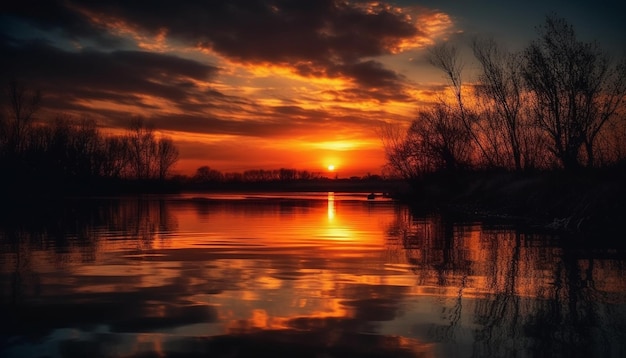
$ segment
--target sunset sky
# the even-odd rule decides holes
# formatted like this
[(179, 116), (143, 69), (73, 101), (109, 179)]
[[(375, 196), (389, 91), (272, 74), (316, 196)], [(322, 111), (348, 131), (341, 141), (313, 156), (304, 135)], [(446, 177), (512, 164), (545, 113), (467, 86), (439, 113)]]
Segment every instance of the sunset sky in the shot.
[[(94, 119), (104, 131), (127, 126), (132, 116), (141, 116), (152, 122), (159, 132), (173, 138), (181, 153), (176, 172), (190, 175), (202, 164), (226, 172), (260, 169), (292, 168), (326, 173), (331, 164), (339, 177), (380, 173), (385, 161), (378, 130), (385, 123), (409, 124), (418, 109), (434, 99), (444, 83), (442, 75), (427, 65), (424, 56), (427, 46), (443, 41), (452, 41), (465, 47), (475, 35), (491, 36), (513, 50), (522, 48), (537, 35), (535, 27), (543, 22), (547, 14), (555, 13), (573, 24), (581, 40), (595, 40), (618, 57), (626, 52), (626, 4), (618, 1), (541, 1), (509, 2), (502, 1), (420, 0), (388, 2), (315, 0), (158, 1), (98, 1), (53, 0), (14, 2), (0, 7), (0, 78), (5, 84), (12, 76), (28, 87), (42, 90), (45, 110), (38, 114), (42, 119), (60, 115)], [(467, 81), (471, 81), (475, 62), (466, 57)]]

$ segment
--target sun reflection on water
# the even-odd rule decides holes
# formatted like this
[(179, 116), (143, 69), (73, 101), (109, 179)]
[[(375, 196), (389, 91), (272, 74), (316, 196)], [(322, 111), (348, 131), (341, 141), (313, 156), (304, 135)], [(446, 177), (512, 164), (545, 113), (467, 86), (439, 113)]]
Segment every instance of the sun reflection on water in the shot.
[[(22, 357), (25, 349), (44, 354), (74, 345), (77, 350), (88, 344), (103, 350), (102, 356), (160, 356), (193, 353), (197, 356), (219, 353), (224, 357), (243, 347), (291, 347), (293, 356), (347, 352), (355, 356), (371, 356), (371, 348), (381, 356), (433, 356), (434, 348), (450, 353), (469, 346), (481, 355), (502, 356), (518, 349), (532, 356), (538, 353), (517, 342), (560, 346), (535, 326), (553, 330), (561, 337), (575, 336), (577, 340), (563, 342), (564, 349), (590, 349), (588, 356), (609, 356), (612, 351), (624, 351), (622, 323), (626, 315), (624, 255), (616, 251), (579, 253), (548, 238), (498, 227), (490, 228), (476, 222), (453, 222), (442, 216), (414, 217), (407, 209), (352, 193), (322, 192), (297, 197), (256, 195), (244, 201), (241, 197), (218, 200), (125, 201), (94, 207), (95, 214), (82, 224), (88, 236), (79, 241), (46, 236), (33, 228), (13, 243), (7, 238), (14, 233), (0, 227), (0, 308), (4, 326), (18, 337), (41, 333), (40, 344), (16, 338), (2, 357)], [(96, 221), (104, 213), (111, 213), (101, 224)], [(460, 344), (449, 337), (467, 337)], [(78, 235), (68, 231), (63, 237), (72, 238)], [(576, 342), (585, 342), (604, 342), (595, 346)], [(40, 244), (33, 237), (44, 237)]]
[(334, 220), (335, 216), (335, 204), (334, 200), (335, 200), (334, 196), (334, 192), (328, 192), (327, 206), (328, 210), (327, 208), (328, 221), (331, 222)]

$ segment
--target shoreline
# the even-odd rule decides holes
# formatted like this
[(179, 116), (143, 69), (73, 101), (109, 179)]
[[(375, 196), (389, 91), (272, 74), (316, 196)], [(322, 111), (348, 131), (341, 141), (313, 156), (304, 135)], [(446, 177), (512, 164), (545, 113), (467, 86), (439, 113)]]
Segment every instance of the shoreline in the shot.
[(598, 235), (616, 233), (626, 216), (626, 166), (567, 172), (561, 170), (528, 172), (488, 171), (465, 171), (450, 173), (435, 173), (409, 181), (398, 179), (325, 179), (301, 181), (277, 181), (250, 183), (233, 182), (229, 183), (194, 183), (171, 180), (165, 182), (149, 181), (101, 181), (65, 183), (61, 185), (44, 181), (31, 182), (5, 188), (3, 194), (4, 210), (14, 206), (27, 206), (38, 201), (96, 196), (129, 196), (149, 194), (203, 193), (300, 192), (322, 192), (373, 193), (384, 195), (407, 205), (417, 212), (431, 212), (440, 211), (485, 220), (517, 222), (555, 231)]
[(558, 171), (527, 173), (503, 172), (472, 172), (456, 173), (452, 175), (436, 174), (412, 182), (412, 190), (401, 200), (418, 210), (430, 208), (480, 218), (519, 222), (548, 230), (597, 236), (618, 232), (626, 216), (626, 170), (584, 170), (574, 173)]

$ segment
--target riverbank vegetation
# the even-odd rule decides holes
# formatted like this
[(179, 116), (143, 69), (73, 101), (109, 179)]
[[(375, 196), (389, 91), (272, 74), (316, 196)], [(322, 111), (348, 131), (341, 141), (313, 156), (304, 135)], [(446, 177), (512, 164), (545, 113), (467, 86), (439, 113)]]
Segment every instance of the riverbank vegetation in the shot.
[(0, 163), (3, 183), (1, 192), (7, 195), (59, 195), (70, 193), (96, 192), (100, 190), (133, 190), (172, 186), (167, 180), (171, 175), (172, 168), (178, 159), (178, 149), (170, 138), (156, 135), (155, 131), (142, 118), (133, 118), (123, 134), (104, 134), (93, 121), (60, 116), (51, 121), (38, 121), (35, 116), (41, 104), (41, 96), (38, 92), (25, 89), (14, 79), (7, 87), (8, 106), (0, 121)]
[(412, 181), (411, 189), (396, 197), (411, 206), (418, 212), (428, 212), (435, 210), (472, 219), (505, 223), (518, 223), (524, 226), (534, 226), (542, 229), (593, 234), (612, 234), (622, 225), (626, 212), (626, 162), (614, 166), (589, 170), (581, 170), (574, 174), (560, 170), (541, 171), (474, 170), (451, 173), (441, 172), (428, 174)]
[(472, 52), (479, 69), (478, 76), (468, 83), (464, 77), (464, 61), (458, 48), (445, 44), (434, 47), (429, 52), (428, 61), (443, 73), (449, 83), (434, 105), (421, 109), (406, 132), (394, 127), (383, 128), (382, 135), (390, 169), (412, 184), (411, 202), (427, 202), (490, 212), (546, 219), (554, 218), (552, 225), (570, 229), (597, 228), (624, 217), (624, 169), (626, 165), (626, 58), (615, 62), (597, 43), (580, 41), (572, 26), (565, 20), (552, 15), (538, 29), (538, 38), (521, 51), (512, 53), (491, 39), (477, 38), (472, 42)]

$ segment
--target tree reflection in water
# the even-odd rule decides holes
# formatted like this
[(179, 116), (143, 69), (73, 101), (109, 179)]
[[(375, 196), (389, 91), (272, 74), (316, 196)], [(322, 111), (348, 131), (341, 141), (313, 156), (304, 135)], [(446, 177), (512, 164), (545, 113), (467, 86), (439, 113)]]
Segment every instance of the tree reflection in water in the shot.
[[(418, 284), (436, 289), (451, 298), (443, 304), (442, 315), (449, 324), (442, 326), (433, 325), (430, 339), (441, 342), (455, 342), (457, 334), (462, 334), (462, 316), (470, 316), (473, 336), (472, 356), (482, 357), (527, 356), (622, 356), (626, 353), (626, 328), (624, 307), (626, 300), (625, 258), (623, 251), (604, 247), (583, 246), (576, 238), (534, 234), (511, 228), (450, 221), (444, 216), (414, 216), (407, 210), (388, 230), (390, 245), (404, 255), (418, 279)], [(470, 306), (473, 312), (462, 312)]]
[(9, 346), (8, 357), (23, 357), (21, 349), (32, 349), (35, 357), (48, 354), (50, 349), (64, 352), (59, 356), (120, 356), (137, 357), (179, 354), (186, 356), (252, 356), (260, 350), (279, 356), (494, 356), (623, 356), (626, 352), (626, 261), (623, 250), (582, 244), (569, 238), (450, 218), (443, 215), (417, 215), (400, 205), (378, 201), (346, 202), (344, 195), (323, 195), (321, 201), (308, 198), (215, 200), (143, 198), (77, 200), (8, 211), (0, 219), (0, 356), (4, 345)]
[[(40, 295), (43, 289), (39, 273), (44, 264), (40, 259), (51, 260), (44, 265), (52, 264), (56, 270), (77, 263), (91, 263), (96, 261), (98, 256), (103, 254), (102, 245), (106, 242), (110, 249), (116, 241), (121, 245), (120, 249), (129, 249), (131, 254), (144, 255), (149, 254), (156, 239), (161, 244), (166, 244), (169, 239), (167, 235), (177, 228), (176, 219), (168, 209), (163, 200), (145, 200), (141, 198), (130, 198), (121, 200), (116, 198), (87, 200), (83, 199), (47, 202), (43, 201), (34, 205), (4, 207), (0, 221), (0, 248), (5, 257), (12, 253), (11, 259), (0, 263), (3, 272), (12, 272), (11, 287), (7, 287), (4, 292), (11, 292), (11, 302), (19, 303), (25, 295), (31, 297)], [(54, 252), (54, 256), (50, 258), (42, 253)], [(7, 300), (7, 295), (3, 293), (2, 298)]]

